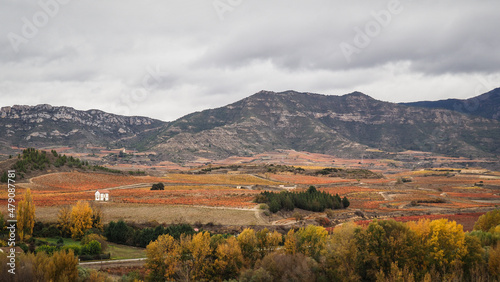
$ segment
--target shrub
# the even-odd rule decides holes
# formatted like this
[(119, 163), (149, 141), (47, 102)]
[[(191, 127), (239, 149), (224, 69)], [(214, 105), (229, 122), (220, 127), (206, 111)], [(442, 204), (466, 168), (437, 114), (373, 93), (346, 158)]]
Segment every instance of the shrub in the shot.
[(96, 241), (100, 243), (103, 252), (104, 251), (107, 249), (107, 243), (105, 238), (101, 235), (93, 233), (89, 234), (88, 234), (83, 237), (80, 243), (81, 245), (85, 245), (91, 242), (92, 241)]
[(73, 250), (73, 253), (76, 255), (80, 255), (81, 253), (81, 247), (77, 245), (68, 245), (61, 247), (61, 250), (63, 250), (67, 252), (69, 252), (69, 250)]
[(330, 226), (331, 222), (330, 221), (327, 217), (319, 217), (321, 218), (317, 218), (316, 220), (318, 223), (319, 224), (324, 227)]
[(98, 241), (94, 240), (92, 240), (92, 241), (82, 246), (81, 251), (82, 255), (95, 255), (100, 254), (102, 250), (101, 245)]
[(161, 183), (153, 184), (150, 190), (164, 190), (164, 184), (160, 182)]
[(43, 245), (35, 249), (35, 253), (38, 254), (40, 252), (44, 252), (49, 255), (51, 255), (59, 249), (57, 246)]

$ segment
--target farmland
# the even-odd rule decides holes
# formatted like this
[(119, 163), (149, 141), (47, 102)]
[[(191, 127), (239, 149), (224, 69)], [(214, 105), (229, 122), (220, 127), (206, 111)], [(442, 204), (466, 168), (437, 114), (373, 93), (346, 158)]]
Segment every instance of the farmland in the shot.
[[(31, 188), (37, 209), (37, 219), (52, 222), (56, 220), (57, 210), (62, 206), (75, 204), (79, 200), (93, 201), (95, 190), (105, 189), (110, 193), (111, 201), (98, 204), (102, 207), (105, 222), (122, 218), (131, 221), (141, 222), (156, 221), (162, 223), (169, 223), (177, 221), (211, 223), (227, 225), (273, 225), (298, 223), (293, 217), (291, 212), (281, 212), (271, 215), (257, 205), (254, 201), (256, 195), (266, 190), (278, 192), (288, 187), (301, 192), (314, 184), (319, 191), (348, 198), (351, 206), (346, 210), (335, 211), (331, 219), (339, 223), (350, 220), (365, 220), (390, 217), (415, 219), (422, 217), (482, 212), (495, 208), (500, 202), (500, 178), (497, 173), (484, 170), (433, 169), (417, 170), (400, 170), (396, 173), (388, 173), (377, 179), (354, 179), (313, 175), (309, 171), (320, 170), (325, 166), (305, 166), (300, 168), (303, 173), (278, 172), (275, 168), (273, 173), (255, 166), (250, 167), (239, 165), (228, 170), (211, 168), (202, 173), (198, 170), (139, 176), (85, 171), (55, 172), (34, 177), (18, 184), (18, 195), (26, 188)], [(300, 211), (311, 222), (325, 214)], [(150, 191), (152, 184), (162, 182), (165, 190)], [(6, 189), (0, 191), (0, 203), (7, 200)], [(354, 214), (355, 210), (365, 213), (366, 218), (358, 218)], [(290, 171), (295, 171), (294, 166), (286, 168)]]

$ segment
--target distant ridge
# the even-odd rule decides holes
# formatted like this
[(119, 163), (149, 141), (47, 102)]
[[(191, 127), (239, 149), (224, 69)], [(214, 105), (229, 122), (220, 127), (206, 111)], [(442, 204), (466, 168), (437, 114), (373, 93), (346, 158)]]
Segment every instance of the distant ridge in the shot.
[(433, 101), (426, 101), (406, 103), (401, 103), (404, 105), (421, 107), (428, 108), (438, 108), (451, 110), (492, 119), (500, 120), (500, 88), (496, 88), (496, 89), (481, 95), (468, 99), (452, 99)]

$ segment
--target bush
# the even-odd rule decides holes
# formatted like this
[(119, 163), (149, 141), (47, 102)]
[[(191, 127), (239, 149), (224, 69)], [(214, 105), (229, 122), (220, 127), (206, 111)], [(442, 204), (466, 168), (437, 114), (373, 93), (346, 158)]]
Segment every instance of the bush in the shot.
[(101, 245), (98, 241), (94, 240), (92, 240), (92, 241), (82, 246), (81, 251), (82, 255), (95, 255), (100, 254), (102, 250)]
[(63, 250), (67, 252), (69, 252), (69, 250), (73, 250), (73, 253), (76, 255), (80, 255), (81, 253), (81, 247), (77, 245), (68, 245), (61, 247), (61, 250)]
[(44, 252), (49, 255), (51, 255), (55, 252), (59, 250), (59, 248), (57, 246), (43, 245), (35, 249), (35, 253), (38, 254), (40, 252)]
[(321, 218), (317, 218), (316, 221), (319, 224), (324, 227), (330, 226), (331, 225), (331, 221), (326, 217), (319, 217)]
[(89, 234), (88, 234), (83, 237), (80, 243), (81, 245), (85, 245), (91, 242), (92, 241), (96, 241), (100, 243), (102, 251), (105, 251), (107, 248), (107, 243), (105, 238), (101, 235), (93, 233)]
[(164, 184), (160, 182), (161, 183), (153, 184), (150, 190), (164, 190)]

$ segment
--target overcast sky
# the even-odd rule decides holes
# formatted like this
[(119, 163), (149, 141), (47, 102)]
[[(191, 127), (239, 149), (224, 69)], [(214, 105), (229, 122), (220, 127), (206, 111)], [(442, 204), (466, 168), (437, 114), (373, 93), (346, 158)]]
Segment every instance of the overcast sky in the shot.
[(60, 106), (70, 106), (80, 110), (97, 109), (118, 114), (148, 116), (166, 121), (173, 120), (194, 111), (223, 106), (264, 90), (277, 91), (292, 90), (332, 95), (339, 95), (359, 91), (384, 101), (399, 102), (473, 97), (500, 86), (500, 36), (498, 36), (500, 0), (469, 1), (461, 0), (340, 1), (328, 0), (135, 0), (78, 1), (74, 0), (0, 0), (0, 106), (19, 104), (33, 105), (45, 103)]

